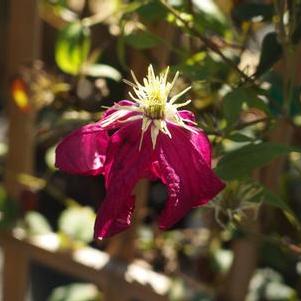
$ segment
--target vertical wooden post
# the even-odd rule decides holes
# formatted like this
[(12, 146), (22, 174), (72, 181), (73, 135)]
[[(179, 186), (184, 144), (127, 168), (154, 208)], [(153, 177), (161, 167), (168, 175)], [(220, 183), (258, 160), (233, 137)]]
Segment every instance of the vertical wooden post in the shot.
[[(9, 91), (9, 83), (12, 76), (17, 72), (20, 65), (25, 62), (31, 62), (39, 57), (40, 47), (40, 22), (38, 14), (38, 9), (37, 0), (29, 0), (25, 1), (11, 0), (9, 4), (8, 32), (6, 70), (6, 77), (7, 99), (10, 99)], [(34, 163), (33, 164), (34, 150), (34, 126), (35, 114), (33, 111), (24, 113), (20, 111), (13, 101), (9, 101), (8, 105), (9, 127), (9, 131), (8, 135), (9, 141), (9, 150), (7, 158), (6, 166), (5, 183), (7, 191), (10, 197), (17, 199), (19, 196), (21, 187), (18, 182), (18, 175), (22, 173), (33, 173)]]
[[(250, 236), (235, 240), (232, 245), (232, 249), (234, 256), (231, 268), (229, 271), (224, 283), (218, 294), (217, 301), (240, 301), (245, 300), (246, 295), (248, 291), (250, 280), (253, 275), (257, 265), (257, 256), (259, 240), (254, 237), (248, 237)], [(250, 211), (248, 221), (244, 223), (244, 228), (254, 233), (259, 233), (259, 221), (254, 220), (254, 211), (252, 214)]]
[[(6, 97), (9, 101), (7, 105), (8, 109), (9, 129), (8, 137), (9, 139), (9, 150), (7, 158), (5, 174), (5, 185), (9, 196), (15, 199), (18, 199), (21, 189), (18, 179), (18, 175), (22, 173), (33, 173), (34, 165), (34, 126), (35, 114), (33, 111), (27, 113), (21, 112), (10, 98), (10, 79), (17, 72), (20, 65), (25, 62), (31, 62), (39, 57), (40, 44), (40, 23), (38, 15), (38, 11), (37, 0), (29, 0), (25, 1), (13, 0), (9, 0), (9, 11), (7, 29), (6, 53), (5, 64)], [(3, 246), (4, 253), (3, 292), (2, 300), (20, 301), (24, 301), (27, 289), (28, 260), (25, 253), (8, 243)]]
[(28, 258), (26, 252), (20, 251), (16, 245), (7, 242), (3, 247), (4, 251), (4, 255), (5, 261), (4, 260), (3, 279), (3, 292), (1, 300), (22, 301), (26, 300), (27, 289), (28, 283), (28, 273), (29, 263)]
[[(7, 35), (6, 31), (7, 27), (7, 5), (5, 0), (0, 0), (0, 41), (6, 41), (6, 37)], [(2, 42), (1, 44), (0, 51), (0, 70), (4, 70), (5, 64), (6, 45), (7, 44)], [(4, 79), (4, 74), (2, 71), (0, 74), (0, 99), (1, 103), (0, 104), (2, 108), (3, 103), (2, 103)]]

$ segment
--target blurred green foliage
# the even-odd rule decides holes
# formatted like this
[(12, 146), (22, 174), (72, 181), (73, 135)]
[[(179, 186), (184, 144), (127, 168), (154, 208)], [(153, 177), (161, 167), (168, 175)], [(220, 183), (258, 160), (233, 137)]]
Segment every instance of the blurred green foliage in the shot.
[(55, 51), (55, 56), (56, 62), (61, 69), (63, 71), (70, 74), (75, 75), (79, 73), (81, 68), (83, 64), (87, 59), (90, 49), (90, 29), (84, 26), (79, 22), (78, 21), (69, 24), (60, 31), (56, 44)]
[[(187, 283), (175, 272), (186, 269), (192, 274), (216, 288), (222, 281), (229, 268), (230, 242), (248, 235), (243, 229), (244, 219), (249, 220), (251, 210), (256, 219), (260, 204), (269, 208), (274, 207), (281, 212), (281, 218), (270, 221), (271, 228), (260, 233), (263, 245), (267, 238), (273, 237), (273, 252), (267, 247), (260, 255), (262, 264), (273, 267), (284, 275), (288, 271), (286, 265), (276, 264), (278, 259), (285, 263), (285, 258), (291, 256), (291, 244), (282, 241), (277, 232), (281, 228), (290, 228), (284, 235), (300, 241), (300, 204), (301, 159), (300, 152), (300, 83), (292, 70), (300, 67), (297, 49), (301, 36), (301, 1), (285, 1), (288, 5), (278, 7), (279, 1), (263, 3), (259, 1), (193, 1), (173, 0), (91, 1), (43, 0), (40, 4), (42, 18), (57, 30), (53, 54), (58, 70), (56, 77), (46, 77), (49, 82), (60, 80), (66, 82), (68, 89), (60, 91), (43, 87), (42, 91), (52, 95), (53, 101), (45, 103), (38, 115), (38, 143), (42, 150), (53, 148), (41, 173), (49, 180), (49, 173), (53, 174), (53, 149), (59, 138), (76, 127), (91, 120), (99, 120), (101, 106), (111, 105), (114, 101), (125, 98), (125, 90), (120, 78), (128, 78), (130, 68), (140, 68), (141, 61), (151, 63), (158, 69), (170, 64), (171, 74), (180, 71), (181, 77), (176, 85), (175, 90), (191, 85), (191, 104), (189, 109), (195, 113), (197, 123), (209, 136), (214, 148), (215, 172), (228, 184), (224, 192), (193, 216), (189, 216), (183, 227), (192, 228), (191, 232), (181, 229), (158, 235), (148, 224), (140, 228), (137, 242), (141, 257), (152, 263), (156, 269), (172, 274), (175, 280), (170, 295), (171, 300), (212, 300), (198, 290), (189, 291)], [(92, 243), (95, 212), (89, 207), (64, 202), (64, 209), (58, 220), (57, 227), (62, 247), (71, 248)], [(249, 300), (298, 300), (295, 290), (275, 271), (259, 269), (251, 282)], [(68, 287), (56, 289), (48, 301), (84, 301), (101, 300), (95, 288), (77, 284)], [(283, 171), (278, 175), (280, 184), (275, 193), (259, 178), (254, 179), (254, 174), (264, 167), (274, 164), (279, 157), (285, 160)], [(36, 212), (30, 212), (25, 215), (24, 226), (29, 236), (50, 233), (51, 228), (45, 218)], [(17, 212), (15, 204), (7, 199), (4, 190), (0, 188), (0, 227), (13, 226)], [(294, 130), (294, 136), (288, 144), (284, 136), (277, 142), (272, 142), (270, 138), (276, 127), (283, 120)], [(35, 76), (26, 81), (33, 100), (39, 84)], [(67, 197), (54, 191), (54, 198), (65, 201)], [(208, 235), (193, 229), (210, 227)], [(284, 246), (290, 251), (281, 253)], [(59, 182), (59, 187), (64, 191), (64, 186)], [(295, 226), (292, 230), (288, 221)], [(40, 73), (49, 71), (45, 68)]]
[(101, 301), (102, 299), (101, 294), (95, 285), (89, 284), (79, 283), (76, 283), (65, 286), (59, 287), (54, 289), (47, 301)]
[(13, 200), (8, 197), (5, 190), (3, 186), (0, 186), (0, 228), (3, 229), (10, 228), (14, 226), (19, 213), (19, 209), (17, 203)]
[(89, 207), (72, 206), (63, 211), (59, 219), (58, 223), (59, 231), (63, 234), (67, 236), (71, 241), (79, 241), (85, 243), (90, 243), (93, 239), (93, 230), (95, 218), (95, 214), (93, 210)]

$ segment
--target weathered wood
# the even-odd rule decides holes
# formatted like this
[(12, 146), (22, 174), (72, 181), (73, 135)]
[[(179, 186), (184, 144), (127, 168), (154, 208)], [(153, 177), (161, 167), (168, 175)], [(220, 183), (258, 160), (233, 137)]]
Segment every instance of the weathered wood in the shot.
[(29, 265), (28, 258), (27, 254), (24, 254), (21, 249), (12, 244), (3, 244), (4, 256), (3, 281), (3, 289), (2, 300), (20, 301), (24, 301), (26, 296), (27, 291), (28, 279), (28, 269)]
[(125, 301), (134, 299), (144, 301), (168, 301), (167, 293), (170, 288), (171, 282), (168, 277), (136, 264), (126, 264), (114, 259), (104, 252), (87, 247), (74, 251), (59, 251), (58, 238), (56, 234), (52, 234), (48, 236), (42, 236), (32, 242), (19, 239), (9, 233), (2, 233), (0, 235), (0, 243), (7, 252), (5, 252), (4, 284), (6, 296), (12, 296), (12, 298), (4, 298), (3, 300), (23, 301), (22, 297), (26, 290), (27, 278), (27, 265), (31, 260), (54, 269), (92, 283), (97, 285), (109, 300), (113, 300), (112, 290), (110, 295), (106, 292), (107, 286), (113, 283), (115, 288), (114, 295), (119, 300)]
[[(235, 240), (232, 244), (232, 249), (234, 256), (232, 264), (224, 283), (222, 287), (216, 300), (219, 301), (240, 301), (245, 300), (246, 295), (248, 291), (250, 280), (253, 275), (257, 265), (258, 253), (258, 248), (259, 242), (257, 238), (253, 236), (248, 236), (243, 238)], [(250, 212), (247, 216), (249, 215), (248, 222), (244, 222), (244, 228), (251, 232), (255, 234), (259, 232), (259, 222), (254, 219), (254, 212)]]
[[(7, 98), (10, 99), (9, 90), (9, 83), (12, 76), (17, 72), (20, 65), (25, 62), (31, 62), (39, 57), (40, 43), (40, 22), (38, 14), (37, 0), (18, 1), (20, 0), (10, 0), (9, 5), (8, 32), (6, 74), (6, 84)], [(10, 196), (18, 199), (21, 188), (18, 181), (18, 175), (22, 173), (27, 173), (31, 174), (33, 171), (34, 162), (33, 158), (34, 154), (34, 117), (35, 113), (33, 111), (24, 113), (19, 110), (12, 100), (8, 102), (9, 127), (9, 150), (7, 158), (5, 182), (7, 191)]]
[[(4, 70), (5, 66), (6, 52), (6, 43), (5, 43), (7, 36), (7, 0), (0, 0), (0, 39), (1, 43), (0, 52), (0, 70)], [(2, 97), (3, 97), (4, 77), (4, 72), (0, 72), (0, 96), (1, 106), (3, 101)]]

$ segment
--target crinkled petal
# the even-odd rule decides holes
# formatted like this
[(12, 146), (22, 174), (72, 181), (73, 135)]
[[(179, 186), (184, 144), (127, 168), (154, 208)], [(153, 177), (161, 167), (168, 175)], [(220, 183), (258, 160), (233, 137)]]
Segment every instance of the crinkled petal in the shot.
[[(217, 177), (204, 159), (202, 154), (196, 149), (192, 141), (193, 133), (181, 128), (172, 125), (168, 125), (172, 135), (172, 139), (161, 133), (158, 138), (158, 146), (156, 155), (158, 163), (156, 167), (156, 171), (163, 183), (167, 185), (168, 191), (168, 199), (159, 219), (159, 225), (161, 229), (165, 229), (169, 228), (177, 222), (194, 207), (200, 206), (205, 204), (219, 193), (224, 187), (224, 183)], [(203, 137), (199, 141), (200, 144)]]
[(111, 138), (111, 142), (107, 154), (107, 159), (105, 167), (106, 186), (107, 190), (106, 196), (98, 212), (96, 221), (94, 234), (96, 239), (101, 239), (105, 237), (111, 236), (129, 227), (131, 222), (131, 218), (134, 208), (134, 203), (133, 190), (138, 180), (144, 176), (152, 160), (153, 150), (149, 131), (145, 133), (143, 141), (143, 146), (139, 152), (139, 145), (141, 133), (141, 121), (135, 121), (119, 129)]
[[(206, 134), (201, 130), (195, 126), (196, 119), (195, 118), (195, 114), (192, 112), (188, 110), (182, 110), (178, 112), (181, 118), (183, 118), (188, 125), (190, 125), (196, 133), (192, 133), (191, 136), (191, 140), (196, 149), (201, 153), (204, 159), (207, 163), (210, 167), (211, 166), (212, 156), (212, 148), (208, 138)], [(191, 121), (191, 123), (188, 122)]]
[(197, 132), (191, 132), (190, 135), (190, 140), (193, 145), (195, 148), (200, 154), (209, 167), (211, 167), (212, 157), (212, 149), (211, 144), (206, 134), (201, 130), (197, 128), (195, 128), (195, 131)]
[(94, 123), (82, 127), (74, 131), (63, 139), (56, 148), (56, 155), (55, 166), (63, 171), (74, 174), (89, 175), (97, 175), (103, 172), (103, 168), (106, 157), (106, 152), (109, 141), (108, 133), (100, 127), (99, 123)]

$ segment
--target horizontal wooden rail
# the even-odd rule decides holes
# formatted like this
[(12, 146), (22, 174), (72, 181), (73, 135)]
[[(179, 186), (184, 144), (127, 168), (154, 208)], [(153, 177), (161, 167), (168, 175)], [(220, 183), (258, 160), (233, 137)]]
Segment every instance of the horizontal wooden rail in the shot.
[(155, 272), (148, 268), (136, 263), (126, 264), (111, 257), (106, 253), (89, 247), (85, 247), (74, 251), (59, 251), (59, 240), (56, 234), (52, 234), (40, 236), (30, 241), (23, 239), (12, 233), (4, 232), (0, 232), (0, 243), (4, 250), (3, 300), (10, 301), (24, 301), (26, 296), (28, 277), (28, 267), (30, 262), (34, 261), (59, 271), (79, 278), (83, 280), (96, 284), (104, 294), (106, 300), (115, 301), (137, 300), (148, 301), (168, 301), (167, 295), (171, 285), (170, 279), (166, 276)]

